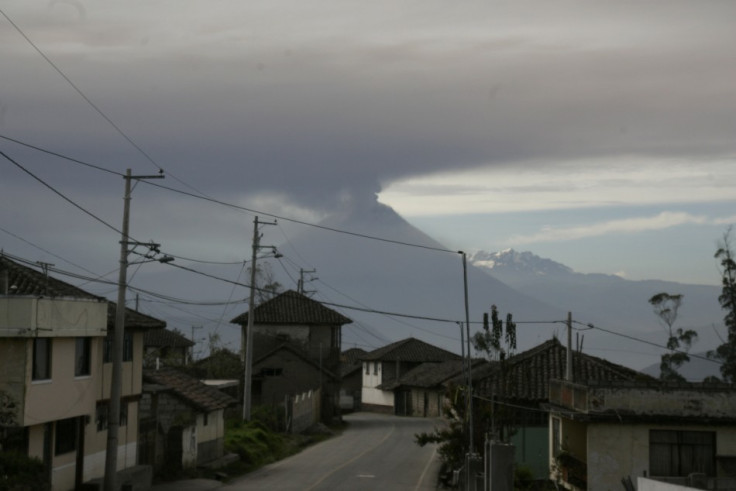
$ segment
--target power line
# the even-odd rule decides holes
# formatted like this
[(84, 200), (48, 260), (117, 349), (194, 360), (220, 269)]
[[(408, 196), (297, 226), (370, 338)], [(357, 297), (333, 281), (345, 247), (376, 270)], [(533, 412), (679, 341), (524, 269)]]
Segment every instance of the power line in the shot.
[[(356, 237), (388, 243), (440, 252), (457, 254), (459, 251), (403, 241), (354, 232), (313, 223), (267, 212), (253, 209), (230, 203), (207, 196), (194, 188), (199, 195), (150, 181), (142, 181), (146, 184), (186, 196), (206, 201), (253, 214), (262, 215), (292, 223)], [(58, 153), (6, 136), (0, 135), (0, 137), (18, 144), (88, 167), (120, 176), (125, 176), (123, 174)], [(182, 259), (206, 263), (209, 261), (190, 259), (182, 257)], [(191, 188), (192, 187), (173, 176), (179, 182)]]
[(75, 202), (34, 174), (6, 154), (2, 151), (0, 151), (0, 155), (4, 157), (13, 164), (39, 182), (66, 201), (78, 209), (117, 233), (122, 234), (120, 230), (105, 221)]
[[(1, 8), (0, 12), (15, 29), (44, 60), (70, 85), (77, 94), (120, 135), (133, 147), (151, 164), (159, 171), (163, 173), (163, 168), (140, 146), (129, 136), (78, 87), (23, 31)], [(180, 179), (170, 172), (166, 173), (183, 185), (204, 196), (202, 192)]]
[(396, 240), (355, 232), (349, 231), (312, 223), (263, 211), (245, 207), (202, 195), (198, 195), (163, 185), (145, 181), (146, 184), (180, 194), (200, 199), (224, 206), (244, 211), (256, 215), (263, 215), (272, 218), (319, 229), (361, 238), (399, 245), (430, 250), (438, 252), (458, 254), (459, 251)]
[(0, 134), (0, 138), (35, 150), (44, 153), (79, 164), (91, 168), (104, 172), (116, 175), (121, 177), (125, 177), (125, 174), (105, 168), (101, 166), (82, 161), (41, 147), (34, 145)]
[(573, 323), (583, 325), (590, 329), (596, 329), (611, 334), (628, 339), (639, 342), (669, 351), (685, 354), (686, 356), (708, 361), (716, 364), (723, 365), (723, 362), (714, 359), (691, 353), (680, 350), (673, 350), (663, 345), (653, 342), (622, 333), (599, 327), (590, 323), (585, 324), (573, 320)]
[(30, 44), (33, 48), (84, 100), (88, 104), (109, 124), (130, 144), (160, 171), (161, 167), (116, 124), (90, 99), (84, 93), (40, 48), (36, 45), (14, 21), (0, 8), (0, 12), (23, 38)]

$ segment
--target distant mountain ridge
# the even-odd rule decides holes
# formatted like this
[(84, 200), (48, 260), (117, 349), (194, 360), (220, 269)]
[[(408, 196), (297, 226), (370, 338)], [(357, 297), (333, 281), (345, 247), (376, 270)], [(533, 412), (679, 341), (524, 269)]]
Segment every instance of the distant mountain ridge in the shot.
[[(545, 303), (569, 311), (584, 324), (590, 323), (609, 330), (663, 346), (666, 341), (666, 333), (648, 301), (654, 295), (661, 292), (684, 295), (675, 326), (697, 330), (699, 336), (694, 351), (705, 351), (713, 348), (720, 343), (717, 332), (723, 333), (723, 313), (718, 302), (720, 288), (716, 286), (695, 285), (657, 280), (632, 281), (613, 275), (590, 273), (577, 273), (567, 266), (549, 259), (542, 258), (528, 251), (522, 252), (510, 249), (497, 252), (480, 251), (470, 256), (472, 264), (518, 291)], [(642, 344), (640, 349), (662, 354), (655, 346)]]

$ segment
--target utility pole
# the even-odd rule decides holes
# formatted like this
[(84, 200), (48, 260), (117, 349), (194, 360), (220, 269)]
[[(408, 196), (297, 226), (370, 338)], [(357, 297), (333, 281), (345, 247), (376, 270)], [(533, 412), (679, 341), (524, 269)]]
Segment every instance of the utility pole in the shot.
[(467, 479), (466, 483), (469, 490), (471, 485), (471, 479), (472, 475), (471, 468), (471, 462), (473, 454), (474, 445), (473, 424), (473, 410), (472, 387), (472, 360), (470, 348), (470, 330), (469, 307), (468, 289), (467, 268), (467, 261), (466, 254), (462, 251), (458, 251), (462, 256), (464, 290), (465, 322), (466, 331), (467, 353), (467, 405), (469, 430), (468, 435), (469, 440), (468, 445), (468, 457), (466, 461)]
[[(314, 273), (316, 273), (316, 269), (306, 270), (300, 268), (300, 278), (298, 282), (297, 288), (297, 292), (303, 294), (307, 293), (304, 288), (304, 277), (305, 273), (309, 274)], [(313, 292), (308, 292), (311, 293)]]
[(566, 374), (565, 379), (568, 383), (573, 381), (572, 352), (572, 316), (571, 312), (568, 312), (567, 319), (567, 338), (566, 361)]
[(124, 177), (125, 181), (123, 223), (120, 250), (118, 287), (115, 324), (113, 336), (111, 382), (108, 416), (107, 442), (105, 462), (104, 491), (118, 491), (117, 482), (117, 457), (122, 387), (122, 369), (125, 322), (125, 300), (127, 285), (128, 247), (130, 243), (129, 238), (129, 220), (131, 193), (131, 179), (145, 179), (164, 178), (163, 174), (152, 176), (131, 176), (131, 169), (127, 169)]
[(250, 421), (251, 417), (252, 393), (252, 362), (253, 350), (252, 346), (253, 335), (256, 283), (256, 269), (257, 253), (260, 248), (265, 247), (271, 248), (276, 253), (275, 247), (271, 246), (260, 246), (260, 240), (259, 225), (276, 225), (276, 222), (265, 223), (259, 222), (258, 215), (254, 220), (254, 227), (252, 243), (251, 275), (250, 282), (249, 308), (246, 331), (243, 337), (245, 339), (244, 354), (244, 363), (245, 367), (244, 372), (243, 409), (243, 421)]
[(191, 339), (192, 343), (194, 343), (191, 348), (190, 357), (190, 363), (193, 363), (194, 359), (194, 346), (196, 345), (195, 336), (195, 329), (201, 329), (204, 327), (202, 326), (196, 326), (192, 325), (191, 328)]

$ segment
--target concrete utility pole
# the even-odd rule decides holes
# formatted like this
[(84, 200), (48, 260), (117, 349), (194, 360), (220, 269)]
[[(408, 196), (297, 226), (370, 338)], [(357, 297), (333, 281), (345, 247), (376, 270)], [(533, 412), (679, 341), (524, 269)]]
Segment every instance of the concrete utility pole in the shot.
[(467, 268), (467, 259), (466, 254), (462, 251), (457, 251), (462, 255), (464, 294), (465, 318), (467, 353), (467, 405), (469, 430), (468, 435), (468, 451), (466, 463), (467, 479), (467, 485), (469, 490), (472, 476), (471, 467), (471, 463), (474, 447), (473, 422), (472, 376), (472, 358), (470, 348), (470, 331), (469, 308)]
[[(316, 269), (307, 270), (301, 269), (300, 270), (300, 278), (298, 282), (297, 288), (297, 292), (303, 294), (307, 293), (304, 288), (304, 277), (305, 273), (309, 274), (314, 273), (316, 273)], [(314, 292), (310, 292), (308, 293), (312, 293)], [(311, 281), (314, 279), (310, 280)]]
[(105, 473), (103, 483), (105, 491), (117, 491), (117, 457), (122, 387), (122, 370), (125, 323), (125, 300), (127, 285), (128, 247), (131, 243), (129, 239), (129, 218), (131, 194), (131, 179), (142, 179), (165, 178), (162, 174), (151, 176), (131, 176), (131, 169), (126, 169), (125, 182), (123, 222), (120, 246), (119, 274), (115, 324), (113, 336), (111, 382), (110, 397), (108, 413), (107, 443), (105, 461)]
[(276, 222), (266, 223), (260, 222), (257, 215), (254, 220), (254, 227), (252, 245), (251, 274), (250, 283), (249, 308), (246, 331), (243, 336), (245, 340), (244, 353), (244, 362), (245, 366), (244, 375), (243, 408), (243, 421), (250, 421), (251, 417), (252, 393), (252, 343), (253, 335), (256, 283), (256, 269), (257, 253), (260, 248), (265, 247), (271, 248), (275, 253), (275, 247), (271, 246), (260, 246), (260, 240), (259, 225), (276, 225)]
[(572, 316), (571, 312), (568, 312), (567, 321), (567, 338), (566, 361), (566, 373), (565, 380), (569, 382), (573, 381), (572, 343)]
[(204, 327), (202, 326), (196, 326), (192, 325), (191, 328), (191, 339), (192, 343), (194, 343), (191, 348), (190, 355), (190, 363), (193, 363), (194, 359), (194, 347), (196, 346), (195, 335), (195, 329), (201, 329)]

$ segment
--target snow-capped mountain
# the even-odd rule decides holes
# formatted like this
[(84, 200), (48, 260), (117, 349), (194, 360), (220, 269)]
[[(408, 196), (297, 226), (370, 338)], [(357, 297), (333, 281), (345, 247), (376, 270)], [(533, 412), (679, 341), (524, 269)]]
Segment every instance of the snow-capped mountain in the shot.
[[(720, 290), (718, 286), (695, 285), (657, 280), (631, 281), (614, 275), (577, 273), (565, 265), (535, 255), (531, 252), (518, 252), (511, 249), (499, 252), (477, 252), (472, 257), (472, 263), (500, 281), (520, 292), (545, 303), (570, 312), (583, 326), (589, 323), (606, 330), (661, 345), (666, 344), (666, 332), (648, 301), (653, 296), (661, 292), (683, 295), (683, 302), (679, 310), (675, 326), (696, 330), (700, 334), (693, 351), (706, 351), (720, 344), (719, 333), (723, 335), (723, 312), (718, 301)], [(602, 343), (597, 347), (601, 352), (595, 354), (615, 361), (620, 355), (602, 352), (608, 350), (616, 350), (617, 335), (609, 335), (609, 347)], [(632, 351), (648, 351), (654, 354), (664, 352), (654, 346), (643, 343), (633, 343)], [(580, 335), (591, 335), (592, 331), (579, 331)]]
[(492, 271), (494, 275), (501, 274), (523, 274), (541, 276), (570, 274), (574, 271), (566, 266), (550, 259), (541, 258), (528, 251), (522, 252), (518, 252), (512, 249), (508, 249), (498, 252), (491, 252), (479, 251), (471, 255), (469, 261), (477, 267), (486, 268)]

